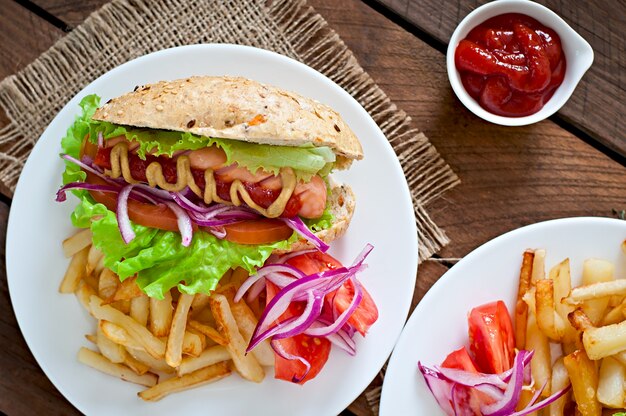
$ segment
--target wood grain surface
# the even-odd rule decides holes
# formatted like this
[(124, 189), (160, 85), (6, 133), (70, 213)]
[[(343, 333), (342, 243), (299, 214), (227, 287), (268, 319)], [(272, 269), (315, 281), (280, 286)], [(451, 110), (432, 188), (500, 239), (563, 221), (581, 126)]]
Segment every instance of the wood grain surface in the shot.
[[(559, 112), (560, 117), (591, 136), (601, 143), (622, 155), (626, 155), (626, 58), (626, 1), (589, 0), (591, 1), (537, 0), (558, 14), (592, 45), (595, 55), (593, 64), (567, 103)], [(477, 7), (489, 1), (483, 0), (463, 0), (449, 1), (427, 0), (376, 0), (430, 35), (438, 41), (447, 44), (455, 28), (464, 17)]]
[[(452, 242), (439, 255), (446, 258), (459, 258), (497, 235), (524, 225), (547, 219), (580, 215), (612, 216), (612, 209), (626, 209), (626, 168), (550, 121), (522, 128), (504, 128), (485, 123), (473, 116), (456, 100), (447, 80), (443, 54), (359, 0), (310, 0), (311, 4), (325, 17), (355, 54), (358, 60), (396, 104), (407, 112), (431, 140), (462, 180), (461, 185), (429, 205), (429, 211), (436, 222), (445, 229)], [(0, 335), (6, 352), (0, 359), (0, 372), (11, 376), (0, 378), (0, 410), (9, 415), (77, 413), (54, 388), (35, 363), (17, 327), (8, 296), (5, 272), (2, 266), (0, 308)], [(25, 29), (6, 35), (4, 25), (0, 26), (0, 34), (7, 42), (0, 43), (1, 69), (5, 66), (4, 56), (18, 46), (34, 43), (44, 49), (55, 41), (51, 33), (63, 33), (21, 7), (4, 0), (0, 0), (4, 19), (24, 22)], [(63, 22), (75, 26), (103, 1), (36, 0), (37, 4)], [(449, 267), (452, 261), (439, 262), (428, 261), (420, 266), (413, 305), (419, 301), (430, 287)], [(351, 413), (359, 415), (372, 414), (362, 395), (350, 408)], [(5, 236), (7, 206), (0, 205), (0, 235)], [(5, 9), (14, 14), (4, 16)], [(2, 249), (0, 261), (5, 262)]]

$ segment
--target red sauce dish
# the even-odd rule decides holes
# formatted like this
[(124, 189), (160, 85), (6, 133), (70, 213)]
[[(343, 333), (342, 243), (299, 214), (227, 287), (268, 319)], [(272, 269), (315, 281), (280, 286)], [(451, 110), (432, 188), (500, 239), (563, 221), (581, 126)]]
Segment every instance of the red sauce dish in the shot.
[(522, 117), (537, 113), (543, 107), (563, 81), (566, 69), (566, 61), (560, 38), (554, 30), (543, 25), (531, 17), (516, 13), (508, 13), (490, 18), (472, 29), (464, 39), (460, 41), (455, 51), (454, 61), (464, 87), (470, 96), (478, 102), (481, 107), (493, 114), (509, 117)]

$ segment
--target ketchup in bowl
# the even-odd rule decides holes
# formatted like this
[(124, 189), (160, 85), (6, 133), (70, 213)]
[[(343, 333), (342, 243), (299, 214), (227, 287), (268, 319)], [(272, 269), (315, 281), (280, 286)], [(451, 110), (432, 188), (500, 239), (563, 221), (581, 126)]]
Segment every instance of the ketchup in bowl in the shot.
[(555, 31), (546, 27), (531, 17), (522, 14), (510, 13), (490, 18), (470, 31), (466, 38), (460, 41), (455, 51), (455, 64), (467, 92), (486, 110), (497, 115), (511, 117), (521, 117), (537, 113), (552, 96), (554, 92), (563, 81), (566, 67), (565, 58), (560, 39)]

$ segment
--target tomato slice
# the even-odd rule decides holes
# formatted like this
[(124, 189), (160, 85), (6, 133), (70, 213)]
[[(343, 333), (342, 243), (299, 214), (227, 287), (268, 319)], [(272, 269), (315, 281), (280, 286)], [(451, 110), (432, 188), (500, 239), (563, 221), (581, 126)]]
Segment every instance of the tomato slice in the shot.
[(469, 328), (470, 350), (474, 356), (476, 365), (481, 372), (495, 374), (503, 372), (511, 368), (513, 364), (515, 343), (512, 322), (508, 311), (503, 301), (497, 301), (474, 308), (469, 315)]
[[(165, 205), (155, 205), (138, 201), (129, 198), (128, 203), (128, 211), (130, 220), (138, 224), (149, 227), (170, 231), (179, 231), (177, 218), (173, 212)], [(95, 201), (104, 205), (111, 211), (116, 212), (117, 206), (117, 194), (107, 192), (89, 191)], [(86, 182), (96, 184), (107, 184), (102, 179), (88, 172)]]
[(477, 373), (478, 371), (466, 347), (463, 347), (449, 354), (443, 362), (441, 366), (445, 368), (456, 369), (470, 372)]
[[(375, 303), (370, 295), (365, 288), (361, 284), (362, 298), (358, 306), (348, 320), (348, 321), (360, 334), (364, 336), (373, 323), (377, 322), (378, 316), (378, 310)], [(347, 280), (336, 292), (332, 299), (335, 307), (340, 314), (349, 308), (354, 296), (354, 287), (351, 280)]]
[[(283, 358), (275, 353), (275, 378), (292, 382), (296, 379), (303, 378), (297, 384), (303, 384), (312, 379), (320, 372), (328, 359), (331, 347), (331, 343), (325, 338), (314, 337), (303, 334), (300, 334), (294, 337), (272, 341), (279, 343), (283, 350), (289, 354), (301, 357), (308, 361), (311, 367), (305, 377), (306, 365), (297, 360), (288, 360)], [(291, 303), (287, 310), (278, 320), (279, 322), (302, 313), (304, 309), (304, 302)], [(277, 287), (270, 282), (267, 282), (266, 289), (268, 303), (279, 291)]]
[[(287, 263), (297, 268), (308, 275), (342, 267), (342, 264), (331, 256), (327, 254), (319, 252), (313, 252), (290, 258)], [(363, 296), (361, 301), (348, 321), (360, 334), (365, 335), (370, 326), (378, 319), (378, 310), (371, 296), (362, 285)], [(327, 295), (327, 299), (332, 303), (340, 314), (348, 308), (354, 296), (354, 288), (352, 282), (348, 280), (336, 291)]]
[(258, 220), (247, 220), (223, 226), (226, 232), (225, 240), (241, 244), (265, 244), (288, 239), (294, 231), (283, 222), (276, 219), (260, 219)]

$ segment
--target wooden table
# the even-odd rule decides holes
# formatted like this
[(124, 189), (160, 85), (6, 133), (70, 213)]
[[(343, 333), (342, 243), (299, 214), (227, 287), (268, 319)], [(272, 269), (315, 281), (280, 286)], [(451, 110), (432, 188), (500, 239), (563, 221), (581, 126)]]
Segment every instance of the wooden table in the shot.
[[(615, 211), (626, 209), (625, 69), (625, 2), (617, 0), (561, 2), (557, 0), (542, 0), (582, 34), (594, 46), (596, 61), (570, 101), (557, 116), (532, 126), (508, 128), (492, 125), (478, 119), (465, 109), (455, 97), (447, 81), (444, 55), (447, 42), (457, 22), (472, 9), (485, 1), (384, 0), (380, 2), (352, 0), (310, 0), (311, 4), (324, 16), (352, 50), (365, 69), (396, 103), (410, 115), (460, 177), (461, 184), (428, 206), (431, 216), (448, 234), (452, 242), (438, 254), (442, 261), (428, 261), (420, 266), (413, 305), (417, 304), (428, 289), (454, 262), (445, 259), (462, 257), (481, 244), (507, 231), (542, 220), (574, 216), (616, 216)], [(22, 68), (97, 9), (105, 0), (38, 0), (24, 1), (0, 0), (0, 79)], [(0, 358), (0, 411), (9, 415), (36, 414), (76, 414), (76, 410), (59, 394), (37, 365), (27, 347), (17, 325), (9, 298), (4, 267), (1, 267), (0, 332), (3, 348)], [(10, 198), (0, 196), (0, 235), (5, 236)], [(345, 413), (362, 415), (371, 414), (362, 396)], [(4, 249), (2, 245), (0, 260), (4, 264)]]

